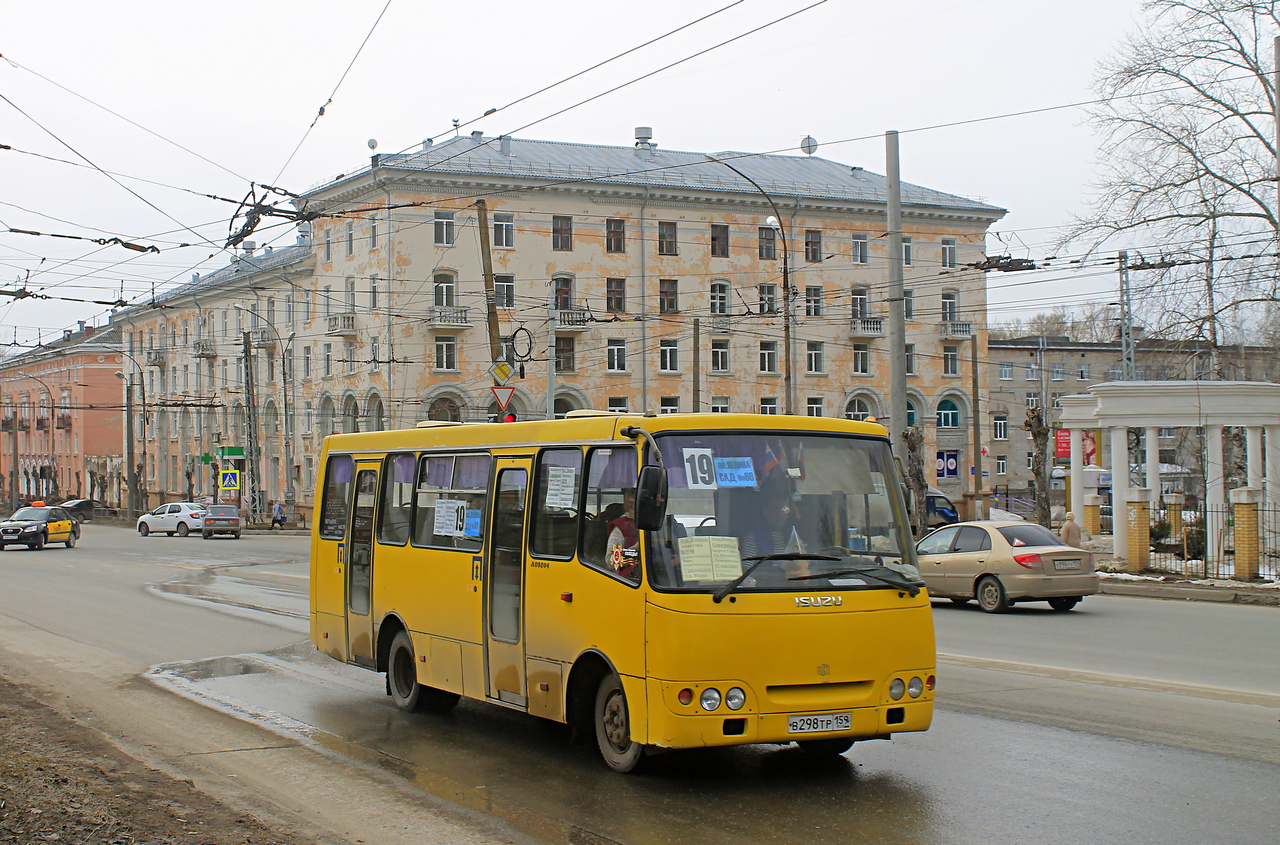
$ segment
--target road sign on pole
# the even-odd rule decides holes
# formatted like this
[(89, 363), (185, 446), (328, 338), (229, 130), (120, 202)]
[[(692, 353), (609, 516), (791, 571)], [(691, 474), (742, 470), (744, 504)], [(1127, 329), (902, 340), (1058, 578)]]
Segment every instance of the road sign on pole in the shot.
[(510, 363), (504, 360), (498, 360), (487, 370), (500, 385), (506, 385), (514, 374), (515, 370)]
[(494, 386), (491, 389), (495, 397), (495, 399), (500, 409), (505, 411), (515, 391), (516, 387)]
[(240, 474), (239, 470), (231, 469), (221, 470), (219, 477), (219, 489), (226, 491), (240, 489)]

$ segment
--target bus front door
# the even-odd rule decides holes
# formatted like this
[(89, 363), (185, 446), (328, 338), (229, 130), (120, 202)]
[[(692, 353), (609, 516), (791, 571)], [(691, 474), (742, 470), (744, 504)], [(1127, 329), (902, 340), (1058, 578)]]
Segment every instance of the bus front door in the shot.
[(360, 464), (357, 468), (354, 494), (347, 536), (346, 563), (347, 595), (346, 620), (349, 661), (371, 668), (375, 666), (373, 624), (371, 609), (371, 592), (373, 569), (373, 531), (378, 473), (378, 464)]
[(496, 497), (490, 522), (485, 575), (486, 605), (486, 664), (488, 697), (521, 707), (527, 706), (523, 618), (523, 582), (526, 528), (525, 520), (530, 462), (526, 459), (498, 460), (496, 467)]

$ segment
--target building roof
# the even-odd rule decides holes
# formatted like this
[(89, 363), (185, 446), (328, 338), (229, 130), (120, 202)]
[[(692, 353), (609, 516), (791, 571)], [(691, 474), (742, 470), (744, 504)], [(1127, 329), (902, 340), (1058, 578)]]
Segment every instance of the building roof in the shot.
[[(443, 174), (516, 178), (690, 190), (701, 190), (758, 195), (756, 188), (723, 164), (710, 160), (701, 152), (666, 150), (643, 142), (633, 146), (615, 146), (483, 136), (476, 133), (430, 144), (415, 152), (374, 156), (372, 166)], [(782, 207), (785, 200), (799, 197), (882, 204), (886, 202), (886, 176), (820, 157), (746, 153), (726, 151), (712, 154), (749, 176)], [(940, 209), (997, 220), (1007, 212), (1002, 208), (904, 182), (901, 186), (901, 205)], [(358, 175), (344, 174), (311, 190), (308, 197)]]
[(121, 332), (118, 326), (97, 327), (81, 323), (79, 330), (67, 330), (55, 340), (50, 341), (0, 360), (0, 368), (9, 369), (33, 364), (55, 358), (86, 352), (105, 350), (119, 350), (121, 343)]

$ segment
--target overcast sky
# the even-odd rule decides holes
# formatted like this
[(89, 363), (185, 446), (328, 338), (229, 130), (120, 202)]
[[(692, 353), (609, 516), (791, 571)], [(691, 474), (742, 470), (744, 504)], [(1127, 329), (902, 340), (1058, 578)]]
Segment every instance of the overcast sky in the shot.
[[(0, 153), (0, 288), (35, 292), (76, 300), (132, 300), (227, 263), (222, 244), (234, 206), (201, 195), (242, 198), (253, 181), (299, 191), (368, 164), (370, 138), (387, 154), (450, 135), (455, 118), (469, 131), (560, 141), (631, 145), (634, 126), (651, 126), (659, 146), (683, 150), (794, 151), (806, 134), (819, 140), (817, 155), (884, 173), (884, 131), (900, 130), (903, 180), (1009, 208), (987, 250), (1037, 259), (1050, 255), (1055, 232), (1088, 201), (1096, 140), (1078, 108), (1000, 119), (986, 118), (1090, 100), (1095, 67), (1139, 21), (1139, 0), (878, 0), (832, 0), (557, 116), (555, 112), (805, 8), (813, 0), (655, 0), (617, 4), (580, 0), (457, 2), (418, 0), (221, 0), (214, 2), (7, 0), (0, 37), (0, 143), (14, 148)], [(992, 320), (1113, 295), (1114, 272), (992, 275)], [(0, 344), (49, 338), (81, 319), (105, 322), (109, 307), (87, 303), (2, 297), (0, 301)], [(506, 104), (705, 15), (711, 18), (510, 109)], [(160, 254), (139, 254), (114, 245), (6, 233), (9, 228), (157, 245)], [(293, 243), (294, 231), (284, 226), (258, 233), (258, 242)]]

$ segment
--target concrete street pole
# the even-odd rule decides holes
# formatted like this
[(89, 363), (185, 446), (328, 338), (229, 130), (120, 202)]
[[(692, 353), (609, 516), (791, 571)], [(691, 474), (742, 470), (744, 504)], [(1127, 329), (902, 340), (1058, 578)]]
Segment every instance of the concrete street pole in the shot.
[(904, 466), (908, 465), (906, 445), (902, 433), (908, 425), (908, 409), (905, 349), (905, 307), (903, 269), (898, 132), (891, 130), (886, 133), (886, 177), (887, 227), (889, 239), (888, 274), (888, 298), (889, 316), (888, 339), (890, 369), (889, 432), (894, 453), (902, 462)]

